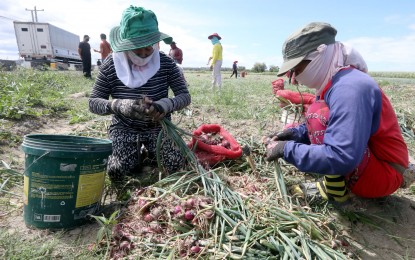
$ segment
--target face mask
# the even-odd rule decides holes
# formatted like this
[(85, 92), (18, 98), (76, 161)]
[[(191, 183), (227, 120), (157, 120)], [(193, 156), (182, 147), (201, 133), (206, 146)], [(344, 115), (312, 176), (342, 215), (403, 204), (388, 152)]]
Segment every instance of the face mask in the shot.
[(219, 39), (218, 38), (214, 36), (214, 37), (211, 38), (211, 42), (214, 46), (216, 43), (219, 43)]
[(319, 72), (317, 70), (319, 66), (316, 66), (316, 60), (312, 60), (307, 66), (300, 74), (296, 75), (295, 74), (295, 78), (299, 83), (304, 85), (310, 88), (318, 89), (321, 85), (324, 80), (324, 77), (321, 77), (321, 73), (317, 73)]
[(327, 45), (323, 44), (318, 47), (316, 51), (307, 55), (305, 59), (310, 59), (312, 60), (307, 66), (300, 74), (295, 76), (295, 79), (300, 83), (307, 86), (307, 87), (316, 89), (316, 94), (319, 95), (322, 91), (326, 85), (331, 79), (336, 72), (335, 67), (331, 64), (336, 60), (335, 58), (334, 45)]
[(132, 51), (127, 51), (127, 55), (130, 60), (134, 65), (141, 66), (145, 66), (152, 58), (155, 52), (158, 51), (158, 43), (157, 43), (152, 46), (153, 50), (153, 51), (148, 57), (144, 58), (142, 58), (137, 55)]

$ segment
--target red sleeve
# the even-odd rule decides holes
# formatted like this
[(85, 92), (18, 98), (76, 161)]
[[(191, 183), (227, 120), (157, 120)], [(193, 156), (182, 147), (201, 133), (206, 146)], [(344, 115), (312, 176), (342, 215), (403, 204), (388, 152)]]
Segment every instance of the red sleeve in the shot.
[(405, 142), (401, 133), (400, 127), (398, 122), (396, 119), (396, 115), (390, 102), (387, 98), (382, 91), (382, 111), (380, 123), (379, 127), (375, 134), (371, 136), (369, 142), (369, 146), (376, 157), (382, 160), (389, 162), (397, 163), (407, 168), (409, 163), (408, 150)]

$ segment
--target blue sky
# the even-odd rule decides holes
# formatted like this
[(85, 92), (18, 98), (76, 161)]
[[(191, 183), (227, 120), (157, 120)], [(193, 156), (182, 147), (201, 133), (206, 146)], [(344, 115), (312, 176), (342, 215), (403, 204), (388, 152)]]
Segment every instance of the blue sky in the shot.
[[(104, 32), (108, 35), (111, 28), (119, 24), (123, 10), (132, 4), (150, 9), (157, 15), (160, 31), (172, 36), (184, 53), (183, 67), (204, 67), (211, 53), (212, 46), (207, 36), (216, 31), (222, 38), (224, 67), (231, 67), (233, 60), (239, 60), (238, 64), (249, 69), (257, 62), (265, 63), (268, 67), (271, 65), (280, 66), (282, 62), (281, 48), (284, 41), (295, 30), (310, 22), (317, 21), (327, 22), (333, 25), (338, 31), (336, 39), (356, 48), (366, 60), (370, 71), (415, 71), (415, 1), (411, 0), (384, 1), (362, 0), (337, 1), (333, 0), (317, 0), (311, 1), (303, 0), (291, 1), (269, 0), (246, 1), (234, 0), (144, 0), (139, 1), (77, 0), (65, 1), (35, 0), (1, 0), (0, 5), (0, 59), (18, 59), (18, 53), (12, 20), (31, 21), (31, 13), (26, 9), (45, 9), (37, 14), (39, 22), (47, 22), (81, 36), (87, 34), (91, 36), (90, 44), (92, 48), (98, 48), (100, 43), (99, 34)], [(170, 47), (161, 42), (161, 50), (168, 52)], [(93, 53), (93, 60), (99, 58), (98, 53)]]

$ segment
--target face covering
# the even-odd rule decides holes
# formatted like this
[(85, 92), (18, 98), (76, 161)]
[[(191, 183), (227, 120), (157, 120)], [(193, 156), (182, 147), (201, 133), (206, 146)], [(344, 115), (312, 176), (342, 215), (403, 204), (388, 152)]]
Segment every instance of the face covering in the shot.
[(324, 76), (322, 72), (318, 70), (320, 66), (316, 60), (312, 60), (307, 66), (300, 74), (296, 75), (295, 74), (295, 79), (301, 84), (314, 89), (319, 89), (322, 84), (324, 80)]
[(318, 47), (316, 52), (311, 53), (305, 57), (305, 60), (312, 60), (303, 71), (299, 74), (294, 77), (299, 83), (304, 85), (310, 88), (316, 89), (316, 94), (319, 95), (325, 86), (334, 74), (331, 73), (330, 68), (332, 63), (333, 57), (333, 50), (334, 45), (327, 45), (323, 44)]
[(217, 37), (213, 36), (211, 39), (211, 43), (214, 45), (218, 43), (219, 43), (219, 39)]
[(142, 58), (137, 55), (132, 51), (128, 51), (126, 52), (128, 57), (133, 64), (137, 66), (145, 66), (152, 58), (152, 57), (157, 50), (158, 52), (158, 44), (154, 44), (152, 47), (153, 48), (153, 52), (148, 56), (146, 58)]
[[(133, 53), (135, 55), (127, 54), (131, 51), (117, 52), (113, 53), (114, 64), (117, 76), (127, 87), (132, 88), (138, 88), (146, 84), (149, 79), (155, 75), (160, 68), (160, 57), (158, 43), (153, 46), (153, 53), (149, 57), (143, 58), (138, 57), (137, 55)], [(141, 66), (134, 64), (136, 63), (141, 64)]]
[(344, 68), (348, 68), (351, 66), (365, 73), (368, 71), (366, 63), (361, 55), (353, 48), (346, 46), (340, 42), (336, 42), (336, 43), (328, 45), (323, 44), (318, 47), (316, 51), (310, 53), (303, 59), (311, 61), (301, 74), (295, 76), (296, 80), (307, 87), (316, 89), (316, 94), (320, 95), (323, 90), (328, 83), (337, 72)]

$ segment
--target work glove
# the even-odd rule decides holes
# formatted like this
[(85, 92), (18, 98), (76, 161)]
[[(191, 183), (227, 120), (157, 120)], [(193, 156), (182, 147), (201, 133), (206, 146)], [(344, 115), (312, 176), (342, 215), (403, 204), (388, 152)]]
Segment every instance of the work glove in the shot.
[(267, 154), (266, 155), (266, 160), (269, 161), (267, 162), (276, 160), (279, 158), (283, 158), (284, 156), (284, 147), (287, 142), (288, 141), (271, 141), (266, 144), (266, 150)]
[(168, 98), (162, 98), (162, 99), (155, 101), (153, 101), (149, 102), (149, 107), (150, 108), (146, 109), (146, 114), (154, 121), (159, 121), (163, 119), (167, 113), (172, 112), (173, 108), (173, 104), (171, 100)]
[(125, 116), (126, 117), (133, 119), (143, 119), (145, 115), (145, 111), (148, 107), (148, 106), (145, 101), (146, 98), (141, 98), (139, 99), (115, 99), (111, 101), (111, 109), (112, 113)]
[(285, 130), (272, 134), (267, 137), (269, 137), (274, 141), (278, 140), (281, 141), (293, 140), (294, 138), (294, 132), (290, 129), (285, 129)]
[(265, 136), (262, 139), (262, 141), (266, 146), (269, 142), (274, 141), (284, 141), (293, 140), (294, 138), (294, 134), (292, 130), (290, 129), (285, 129), (285, 130), (278, 132)]

